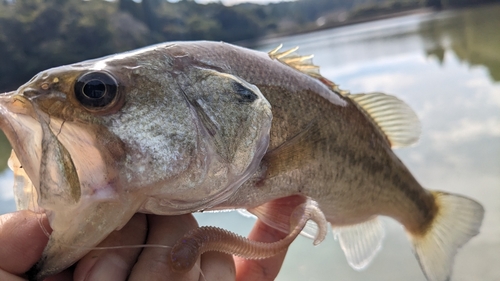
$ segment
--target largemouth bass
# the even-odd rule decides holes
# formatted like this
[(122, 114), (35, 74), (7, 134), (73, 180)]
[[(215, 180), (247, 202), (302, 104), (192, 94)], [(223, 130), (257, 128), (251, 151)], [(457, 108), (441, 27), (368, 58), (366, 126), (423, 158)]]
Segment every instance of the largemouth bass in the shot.
[(41, 259), (31, 272), (36, 280), (60, 271), (75, 262), (113, 231), (122, 227), (136, 212), (175, 215), (207, 210), (246, 208), (271, 226), (287, 232), (287, 219), (276, 215), (275, 199), (298, 196), (314, 202), (331, 225), (351, 266), (362, 269), (370, 262), (380, 247), (384, 234), (377, 216), (391, 216), (405, 227), (423, 271), (429, 281), (447, 280), (450, 275), (454, 256), (459, 248), (479, 232), (484, 212), (481, 204), (462, 196), (424, 189), (392, 151), (392, 147), (407, 146), (418, 140), (420, 127), (417, 117), (410, 108), (399, 99), (383, 93), (350, 94), (320, 75), (318, 67), (311, 63), (311, 57), (298, 56), (293, 50), (282, 52), (278, 48), (267, 54), (223, 43), (207, 42), (176, 42), (157, 45), (133, 51), (43, 71), (17, 90), (0, 96), (1, 127), (14, 148), (11, 163), (16, 175), (16, 193), (19, 207), (46, 213), (53, 231)]

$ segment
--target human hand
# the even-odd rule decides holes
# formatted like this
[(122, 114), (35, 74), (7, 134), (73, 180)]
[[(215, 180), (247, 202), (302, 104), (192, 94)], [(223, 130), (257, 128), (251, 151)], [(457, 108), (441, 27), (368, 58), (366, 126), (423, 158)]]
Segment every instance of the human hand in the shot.
[[(274, 257), (263, 260), (246, 260), (215, 252), (210, 252), (203, 254), (197, 264), (191, 271), (182, 274), (171, 272), (167, 261), (170, 249), (163, 247), (155, 247), (137, 248), (126, 247), (118, 249), (93, 250), (80, 260), (77, 264), (63, 272), (45, 279), (47, 281), (72, 280), (76, 281), (89, 280), (152, 280), (212, 280), (231, 281), (274, 280), (280, 269), (286, 253), (284, 252)], [(0, 274), (0, 280), (11, 281), (25, 280), (23, 274), (37, 262), (49, 238), (42, 231), (41, 225), (50, 231), (47, 219), (28, 211), (21, 211), (0, 216)], [(123, 229), (112, 233), (97, 247), (111, 247), (129, 245), (172, 245), (186, 233), (198, 225), (192, 215), (172, 216), (163, 216), (136, 214)], [(249, 236), (250, 239), (265, 242), (273, 242), (283, 238), (287, 235), (270, 227), (258, 220)]]

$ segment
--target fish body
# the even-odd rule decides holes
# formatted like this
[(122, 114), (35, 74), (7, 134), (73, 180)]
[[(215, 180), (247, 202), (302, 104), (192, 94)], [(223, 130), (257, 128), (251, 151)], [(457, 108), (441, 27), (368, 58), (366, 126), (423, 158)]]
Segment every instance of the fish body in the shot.
[(209, 42), (172, 42), (44, 71), (16, 91), (0, 96), (2, 118), (0, 124), (13, 146), (13, 168), (22, 166), (35, 190), (32, 195), (25, 195), (21, 201), (38, 199), (37, 210), (47, 213), (53, 231), (43, 257), (35, 269), (37, 279), (61, 270), (77, 260), (114, 230), (122, 227), (135, 212), (174, 215), (206, 210), (246, 208), (272, 226), (285, 231), (282, 219), (271, 214), (268, 202), (285, 197), (299, 195), (315, 201), (338, 236), (349, 263), (356, 268), (365, 268), (380, 247), (383, 231), (377, 220), (378, 216), (389, 216), (401, 223), (408, 232), (423, 270), (429, 280), (446, 280), (450, 274), (452, 261), (457, 249), (478, 233), (484, 211), (480, 204), (468, 198), (424, 189), (392, 151), (391, 147), (411, 144), (418, 138), (419, 126), (415, 114), (399, 99), (380, 93), (351, 95), (321, 76), (309, 58), (275, 50), (267, 54), (223, 43)]

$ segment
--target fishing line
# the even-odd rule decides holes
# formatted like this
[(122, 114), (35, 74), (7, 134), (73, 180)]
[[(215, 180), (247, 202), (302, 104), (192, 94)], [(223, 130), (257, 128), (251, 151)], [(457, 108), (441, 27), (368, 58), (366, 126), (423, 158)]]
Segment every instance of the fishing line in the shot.
[[(85, 249), (90, 251), (95, 250), (110, 250), (123, 249), (146, 248), (154, 248), (171, 249), (174, 247), (165, 245), (157, 244), (142, 244), (130, 245), (108, 246), (85, 247), (70, 245), (71, 244), (62, 243), (61, 246), (72, 249)], [(43, 220), (44, 214), (46, 218), (46, 214), (42, 208), (38, 204), (35, 199), (35, 194), (38, 200), (38, 194), (36, 189), (30, 178), (29, 182), (31, 185), (31, 196), (30, 200), (32, 205), (32, 211), (35, 212), (37, 220), (41, 230), (48, 239), (50, 239), (50, 233), (44, 225)], [(44, 122), (48, 127), (50, 131), (50, 127), (51, 121), (50, 114), (48, 114), (48, 122), (35, 110), (39, 122)], [(202, 279), (199, 279), (206, 281), (206, 278), (198, 262), (192, 267), (197, 269)], [(56, 138), (57, 139), (61, 132), (66, 121), (64, 119), (57, 133)], [(31, 101), (35, 98), (31, 98), (29, 100)], [(199, 260), (201, 263), (201, 258)]]
[(160, 248), (169, 249), (173, 247), (174, 246), (170, 246), (158, 244), (142, 244), (130, 245), (110, 246), (104, 246), (88, 247), (84, 247), (68, 245), (63, 244), (64, 247), (75, 249), (97, 250), (110, 250), (117, 249), (138, 248)]
[(42, 222), (43, 216), (43, 214), (41, 213), (39, 214), (37, 213), (38, 222), (42, 231), (46, 237), (50, 239), (50, 235), (48, 231), (45, 227)]
[[(62, 244), (64, 247), (76, 249), (98, 250), (108, 250), (123, 249), (144, 248), (157, 248), (170, 249), (174, 247), (170, 246), (159, 244), (142, 244), (130, 245), (112, 246), (108, 246), (88, 247), (84, 247), (74, 246), (66, 244)], [(202, 278), (201, 280), (207, 281), (207, 280), (201, 268), (201, 267), (202, 266), (197, 263), (195, 263), (194, 268), (197, 269)], [(40, 222), (40, 224), (43, 229), (43, 226)], [(48, 231), (44, 233), (48, 234)], [(201, 256), (200, 258), (200, 262), (201, 264)]]
[[(35, 197), (33, 192), (35, 189), (33, 184), (31, 184), (32, 194), (31, 199), (33, 206), (33, 211), (35, 212), (37, 219), (39, 225), (42, 231), (46, 237), (50, 239), (50, 235), (48, 231), (45, 227), (42, 222), (44, 213), (41, 212), (41, 208), (35, 202), (34, 197)], [(37, 196), (38, 198), (38, 193)]]
[[(79, 246), (75, 246), (68, 244), (63, 243), (62, 246), (69, 248), (76, 249), (85, 249), (90, 251), (95, 250), (109, 250), (122, 249), (145, 248), (157, 248), (170, 249), (174, 247), (160, 244), (141, 244), (131, 245), (109, 246), (83, 247)], [(46, 237), (50, 239), (50, 235), (48, 231), (42, 222), (44, 213), (40, 212), (40, 206), (34, 205), (34, 210), (37, 218), (37, 221), (42, 231)], [(206, 281), (206, 277), (198, 264), (195, 264), (195, 267), (198, 271), (203, 279), (201, 279)], [(34, 197), (33, 195), (31, 198), (32, 203), (34, 204)], [(34, 190), (34, 186), (32, 185), (31, 189)]]
[[(157, 248), (170, 249), (174, 247), (160, 244), (141, 244), (143, 245), (137, 244), (139, 245), (132, 245), (110, 246), (88, 247), (84, 249), (93, 250), (107, 250), (122, 249), (143, 248)], [(202, 278), (201, 280), (207, 281), (207, 280), (201, 268), (201, 267), (202, 266), (197, 263), (195, 263), (193, 268), (196, 268), (200, 274)], [(69, 246), (65, 246), (71, 248), (76, 248), (80, 249), (83, 247)], [(199, 260), (201, 264), (201, 258), (201, 256)]]
[[(35, 212), (36, 217), (39, 225), (42, 231), (47, 238), (50, 238), (50, 235), (48, 231), (45, 227), (42, 222), (44, 213), (46, 212), (42, 212), (42, 209), (35, 200), (35, 194), (38, 200), (38, 193), (30, 179), (29, 184), (30, 182), (31, 188), (31, 195), (30, 197), (31, 201), (32, 211)], [(28, 209), (30, 209), (29, 207), (28, 205)]]

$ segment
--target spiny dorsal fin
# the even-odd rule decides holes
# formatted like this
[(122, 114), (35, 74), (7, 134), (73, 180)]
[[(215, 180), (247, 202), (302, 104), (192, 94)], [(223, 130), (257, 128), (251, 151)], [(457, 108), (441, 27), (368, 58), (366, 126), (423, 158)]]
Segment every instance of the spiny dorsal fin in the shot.
[(357, 106), (364, 111), (366, 115), (369, 116), (387, 137), (392, 147), (402, 147), (411, 145), (418, 141), (421, 130), (420, 123), (414, 111), (405, 103), (396, 97), (382, 93), (376, 92), (377, 93), (361, 94), (351, 94), (346, 96), (354, 101)]
[(300, 47), (295, 47), (289, 50), (280, 52), (283, 45), (281, 43), (279, 46), (272, 50), (268, 53), (271, 59), (275, 59), (301, 72), (319, 80), (323, 83), (329, 87), (335, 92), (343, 96), (349, 95), (349, 91), (341, 90), (338, 85), (322, 76), (320, 73), (320, 67), (313, 64), (312, 59), (315, 55), (310, 55), (302, 56), (295, 53)]
[(411, 108), (402, 101), (393, 96), (381, 93), (361, 94), (352, 94), (348, 91), (339, 89), (338, 85), (324, 77), (320, 73), (320, 68), (312, 63), (313, 55), (301, 56), (295, 53), (300, 47), (296, 47), (289, 50), (280, 52), (283, 45), (281, 44), (268, 53), (271, 59), (275, 59), (299, 71), (319, 80), (335, 92), (354, 101), (356, 105), (366, 113), (387, 137), (392, 147), (401, 147), (408, 146), (418, 141), (420, 134), (420, 123), (416, 115)]
[(286, 51), (280, 52), (279, 51), (282, 47), (282, 43), (278, 47), (269, 52), (269, 56), (273, 59), (276, 59), (285, 64), (304, 73), (313, 77), (317, 78), (321, 76), (319, 72), (319, 66), (314, 65), (312, 62), (313, 55), (301, 56), (295, 53), (300, 47), (295, 47), (291, 49)]

